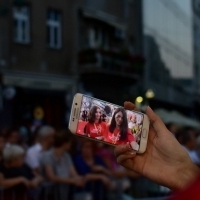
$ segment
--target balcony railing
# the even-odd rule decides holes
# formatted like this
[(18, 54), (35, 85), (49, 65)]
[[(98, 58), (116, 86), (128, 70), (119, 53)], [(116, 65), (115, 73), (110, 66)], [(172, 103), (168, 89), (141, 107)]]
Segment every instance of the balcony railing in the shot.
[(79, 52), (79, 66), (80, 64), (82, 70), (90, 69), (91, 70), (99, 69), (108, 71), (113, 72), (123, 73), (131, 75), (142, 75), (145, 62), (145, 61), (142, 55), (132, 55), (127, 51), (116, 51), (112, 50), (92, 49), (86, 49)]

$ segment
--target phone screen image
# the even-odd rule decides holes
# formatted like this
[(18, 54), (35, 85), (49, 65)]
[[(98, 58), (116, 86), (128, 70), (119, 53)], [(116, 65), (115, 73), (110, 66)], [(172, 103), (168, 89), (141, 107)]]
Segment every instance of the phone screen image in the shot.
[(76, 133), (93, 139), (100, 140), (113, 145), (117, 145), (129, 143), (131, 148), (135, 150), (139, 150), (143, 121), (144, 117), (142, 113), (133, 112), (133, 111), (126, 110), (122, 107), (120, 107), (110, 103), (98, 100), (94, 98), (83, 95), (80, 112), (78, 126), (77, 124), (77, 129)]

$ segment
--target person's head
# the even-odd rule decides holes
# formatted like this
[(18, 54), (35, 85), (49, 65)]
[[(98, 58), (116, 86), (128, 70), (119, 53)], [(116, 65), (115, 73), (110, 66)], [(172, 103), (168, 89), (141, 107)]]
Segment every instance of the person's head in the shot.
[(65, 151), (69, 151), (71, 145), (72, 139), (72, 135), (68, 129), (67, 130), (63, 130), (56, 132), (54, 139), (54, 148), (59, 148)]
[(177, 125), (172, 123), (167, 123), (169, 124), (166, 124), (167, 129), (172, 133), (175, 135), (176, 135), (176, 134), (178, 130), (178, 129)]
[(111, 112), (111, 107), (108, 105), (106, 105), (104, 109), (105, 112), (108, 116)]
[(83, 157), (93, 157), (94, 153), (94, 143), (91, 141), (89, 140), (85, 140), (85, 139), (81, 141), (81, 153)]
[(185, 131), (184, 129), (180, 135), (181, 141), (183, 146), (187, 147), (189, 150), (193, 150), (195, 148), (196, 144), (196, 138), (194, 133), (190, 131)]
[(38, 131), (38, 139), (41, 144), (45, 146), (46, 149), (48, 149), (52, 147), (54, 141), (55, 129), (53, 127), (49, 126), (42, 126)]
[(3, 161), (5, 165), (9, 167), (13, 167), (17, 168), (22, 166), (24, 163), (24, 159), (25, 151), (21, 146), (17, 145), (12, 145), (8, 147), (6, 147), (4, 148), (3, 153)]
[(9, 129), (5, 135), (6, 142), (7, 142), (11, 144), (17, 144), (19, 142), (20, 138), (19, 132), (17, 130), (13, 129)]
[(107, 122), (107, 116), (104, 114), (102, 114), (101, 117), (101, 121), (106, 122)]
[(112, 116), (110, 127), (109, 125), (109, 130), (112, 134), (114, 131), (114, 129), (118, 127), (120, 130), (120, 140), (122, 140), (126, 139), (127, 135), (128, 127), (127, 115), (125, 109), (123, 108), (117, 108), (114, 113), (113, 118)]
[(92, 106), (92, 107), (89, 112), (88, 121), (91, 123), (97, 122), (95, 121), (101, 122), (101, 113), (102, 115), (101, 110), (98, 106)]
[(137, 116), (135, 115), (133, 115), (132, 121), (135, 123), (137, 123)]

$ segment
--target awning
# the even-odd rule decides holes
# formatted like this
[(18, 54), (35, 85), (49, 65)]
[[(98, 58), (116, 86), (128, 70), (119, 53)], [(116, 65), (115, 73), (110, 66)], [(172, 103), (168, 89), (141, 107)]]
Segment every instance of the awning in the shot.
[(168, 124), (166, 123), (173, 123), (177, 125), (179, 125), (185, 127), (187, 126), (195, 128), (199, 130), (200, 130), (200, 122), (194, 119), (187, 117), (176, 111), (169, 111), (162, 109), (157, 109), (156, 111), (155, 109), (155, 113), (164, 121), (164, 123)]
[(13, 86), (25, 88), (35, 89), (54, 90), (66, 90), (76, 85), (78, 78), (76, 77), (61, 76), (57, 75), (39, 74), (35, 73), (15, 72), (6, 72), (2, 74), (2, 81), (3, 85)]
[(104, 22), (110, 25), (119, 29), (124, 30), (126, 29), (126, 26), (124, 22), (122, 22), (122, 20), (117, 17), (106, 13), (102, 11), (97, 10), (93, 10), (84, 8), (82, 12), (83, 12), (84, 17), (96, 19)]

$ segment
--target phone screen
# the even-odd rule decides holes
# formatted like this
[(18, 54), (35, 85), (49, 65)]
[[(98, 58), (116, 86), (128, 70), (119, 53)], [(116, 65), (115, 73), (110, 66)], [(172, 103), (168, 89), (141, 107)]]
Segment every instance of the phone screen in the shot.
[(122, 107), (117, 106), (94, 98), (83, 95), (80, 112), (78, 125), (76, 133), (93, 139), (100, 140), (113, 145), (117, 145), (129, 143), (130, 147), (135, 150), (139, 149), (140, 142), (144, 116), (142, 113), (133, 112), (133, 111), (126, 110)]

